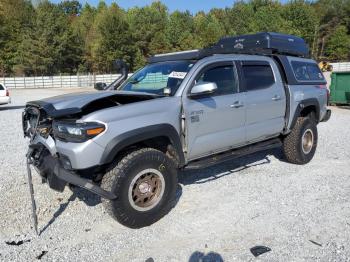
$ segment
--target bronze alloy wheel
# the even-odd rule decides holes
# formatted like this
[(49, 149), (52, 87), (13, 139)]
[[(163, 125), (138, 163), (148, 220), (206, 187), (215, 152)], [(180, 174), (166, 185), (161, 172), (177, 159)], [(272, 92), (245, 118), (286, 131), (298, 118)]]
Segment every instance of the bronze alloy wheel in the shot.
[(161, 172), (155, 169), (147, 169), (138, 173), (133, 179), (129, 187), (128, 196), (129, 202), (133, 208), (139, 211), (147, 211), (151, 209), (157, 205), (162, 198), (164, 193), (165, 185), (164, 177)]
[(175, 162), (164, 153), (154, 148), (141, 148), (132, 151), (122, 158), (115, 167), (107, 172), (102, 179), (101, 186), (104, 190), (112, 192), (116, 195), (116, 199), (110, 200), (102, 199), (102, 202), (107, 212), (116, 220), (122, 224), (130, 228), (140, 228), (152, 225), (167, 214), (176, 205), (176, 191), (178, 187), (177, 170)]
[(304, 153), (305, 154), (309, 154), (311, 152), (314, 142), (314, 137), (313, 133), (311, 129), (306, 129), (302, 137), (302, 149)]

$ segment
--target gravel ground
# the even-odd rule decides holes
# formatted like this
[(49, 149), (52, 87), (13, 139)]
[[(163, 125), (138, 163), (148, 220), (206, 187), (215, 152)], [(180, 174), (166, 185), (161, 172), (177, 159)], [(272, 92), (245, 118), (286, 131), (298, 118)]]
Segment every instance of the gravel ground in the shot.
[[(198, 171), (188, 171), (181, 173), (177, 204), (169, 214), (152, 226), (137, 230), (128, 229), (113, 221), (104, 211), (99, 198), (80, 189), (72, 193), (68, 188), (62, 194), (50, 190), (35, 173), (34, 179), (41, 237), (36, 237), (31, 226), (31, 207), (26, 176), (25, 155), (27, 143), (23, 138), (21, 128), (21, 113), (25, 101), (51, 96), (72, 91), (65, 89), (61, 90), (52, 89), (48, 90), (15, 90), (11, 91), (13, 102), (11, 106), (0, 106), (0, 127), (1, 131), (0, 154), (0, 194), (2, 198), (0, 202), (0, 261), (31, 261), (40, 258), (45, 261), (191, 261), (350, 261), (350, 110), (343, 108), (333, 108), (333, 115), (329, 122), (319, 125), (319, 143), (316, 155), (312, 162), (305, 166), (298, 166), (286, 163), (282, 160), (280, 150), (261, 153)], [(267, 246), (272, 250), (256, 258), (250, 253), (250, 248), (260, 245)], [(12, 241), (22, 245), (10, 245)]]

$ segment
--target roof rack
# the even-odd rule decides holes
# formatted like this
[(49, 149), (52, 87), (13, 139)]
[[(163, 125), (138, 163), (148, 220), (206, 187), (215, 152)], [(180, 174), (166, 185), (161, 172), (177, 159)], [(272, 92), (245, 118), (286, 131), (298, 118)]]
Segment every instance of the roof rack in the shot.
[(214, 45), (208, 48), (171, 53), (156, 55), (149, 58), (149, 63), (180, 60), (198, 60), (202, 58), (216, 54), (243, 54), (266, 55), (279, 54), (300, 57), (309, 58), (309, 48), (305, 41), (301, 38), (296, 36), (270, 32), (261, 33), (222, 38)]

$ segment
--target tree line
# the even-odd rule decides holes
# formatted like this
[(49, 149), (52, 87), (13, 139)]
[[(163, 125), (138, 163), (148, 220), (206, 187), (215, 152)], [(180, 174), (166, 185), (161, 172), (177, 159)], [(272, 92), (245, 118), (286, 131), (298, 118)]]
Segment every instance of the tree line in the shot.
[(263, 31), (281, 32), (301, 36), (308, 42), (313, 59), (329, 61), (343, 61), (350, 59), (350, 0), (317, 0), (312, 2), (304, 0), (292, 0), (284, 4), (275, 0), (233, 1), (232, 6), (224, 9), (215, 8), (206, 13), (201, 11), (194, 14), (188, 11), (179, 11), (169, 12), (168, 8), (159, 1), (144, 7), (136, 7), (126, 10), (113, 3), (107, 6), (103, 0), (95, 7), (88, 4), (82, 6), (79, 1), (70, 0), (55, 4), (45, 0), (30, 1), (26, 0), (0, 0), (0, 76), (17, 75), (42, 75), (69, 74), (83, 72), (108, 73), (114, 71), (113, 61), (118, 58), (124, 59), (132, 70), (136, 70), (147, 62), (147, 57), (159, 53), (194, 49), (209, 46), (223, 36), (253, 33)]

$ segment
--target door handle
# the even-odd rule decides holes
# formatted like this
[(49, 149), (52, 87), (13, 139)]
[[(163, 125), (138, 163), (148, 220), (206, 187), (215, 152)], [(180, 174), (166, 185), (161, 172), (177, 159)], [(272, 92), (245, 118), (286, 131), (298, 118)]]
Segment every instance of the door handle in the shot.
[(229, 106), (232, 108), (239, 108), (244, 106), (244, 104), (239, 101), (235, 101), (234, 103)]
[(282, 99), (281, 96), (277, 95), (276, 95), (272, 97), (273, 102), (274, 101), (278, 101)]

